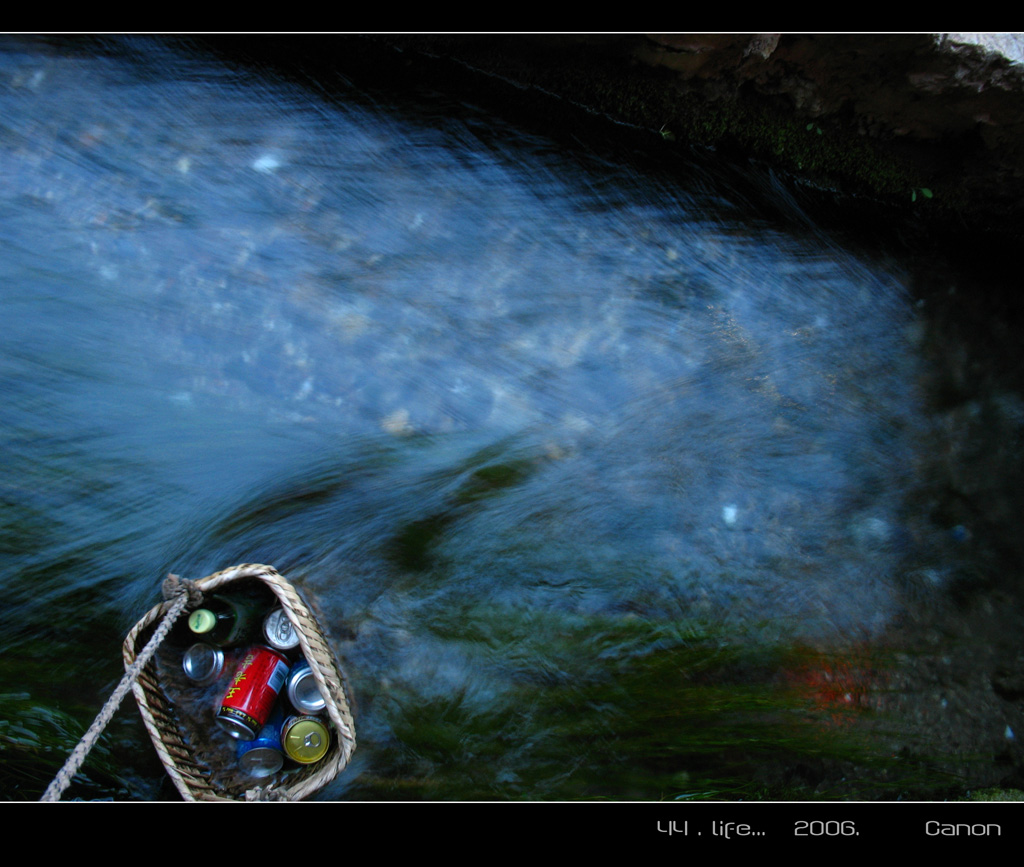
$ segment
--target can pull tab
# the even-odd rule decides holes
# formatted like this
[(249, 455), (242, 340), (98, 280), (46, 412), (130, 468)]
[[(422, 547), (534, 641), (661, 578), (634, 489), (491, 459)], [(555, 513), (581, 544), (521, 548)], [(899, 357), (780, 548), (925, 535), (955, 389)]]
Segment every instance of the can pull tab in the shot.
[(305, 747), (317, 748), (321, 745), (322, 741), (320, 734), (317, 732), (310, 732), (305, 735), (303, 740)]
[(273, 624), (269, 627), (274, 637), (282, 642), (286, 642), (290, 640), (293, 634), (293, 630), (290, 622), (284, 617), (279, 616)]

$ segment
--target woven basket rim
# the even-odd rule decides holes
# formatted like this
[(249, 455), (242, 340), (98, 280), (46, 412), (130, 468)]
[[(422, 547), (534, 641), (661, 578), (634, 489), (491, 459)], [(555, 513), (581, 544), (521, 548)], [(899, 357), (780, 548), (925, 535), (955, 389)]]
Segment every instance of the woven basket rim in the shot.
[[(181, 737), (174, 710), (164, 696), (157, 672), (152, 659), (142, 670), (132, 689), (142, 717), (158, 755), (179, 792), (186, 801), (300, 800), (314, 793), (339, 775), (347, 765), (355, 748), (355, 730), (343, 672), (330, 649), (322, 627), (296, 588), (273, 567), (265, 564), (242, 564), (209, 575), (194, 582), (197, 589), (206, 594), (237, 581), (259, 580), (273, 592), (299, 636), (301, 649), (326, 702), (325, 711), (336, 733), (327, 756), (315, 765), (283, 780), (281, 784), (255, 785), (246, 790), (244, 798), (237, 797), (211, 783), (189, 744)], [(153, 631), (173, 603), (166, 600), (150, 609), (129, 632), (123, 644), (123, 656), (126, 669), (133, 663)]]

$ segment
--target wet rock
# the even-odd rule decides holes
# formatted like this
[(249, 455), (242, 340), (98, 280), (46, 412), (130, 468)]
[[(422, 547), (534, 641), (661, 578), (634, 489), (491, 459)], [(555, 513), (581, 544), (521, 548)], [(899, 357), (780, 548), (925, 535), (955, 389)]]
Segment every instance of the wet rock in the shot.
[(567, 103), (663, 138), (667, 147), (701, 146), (765, 162), (805, 186), (874, 203), (936, 226), (956, 216), (957, 226), (1014, 234), (1024, 229), (1024, 67), (995, 51), (961, 41), (971, 35), (913, 34), (627, 34), (578, 36), (376, 37), (401, 50), (404, 63), (416, 55), (455, 58), (460, 64), (557, 98), (563, 114)]
[(991, 680), (992, 686), (997, 695), (1008, 701), (1021, 701), (1024, 697), (1024, 654), (1017, 657), (1012, 664), (999, 667), (993, 674)]

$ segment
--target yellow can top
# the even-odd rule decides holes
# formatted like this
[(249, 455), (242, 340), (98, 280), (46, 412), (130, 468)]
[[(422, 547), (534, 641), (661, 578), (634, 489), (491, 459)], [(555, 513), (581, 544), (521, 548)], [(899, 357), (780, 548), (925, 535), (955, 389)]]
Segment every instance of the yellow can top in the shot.
[(292, 760), (302, 764), (310, 764), (318, 761), (325, 756), (330, 745), (330, 733), (325, 724), (318, 719), (311, 717), (293, 717), (285, 723), (282, 740), (285, 751)]

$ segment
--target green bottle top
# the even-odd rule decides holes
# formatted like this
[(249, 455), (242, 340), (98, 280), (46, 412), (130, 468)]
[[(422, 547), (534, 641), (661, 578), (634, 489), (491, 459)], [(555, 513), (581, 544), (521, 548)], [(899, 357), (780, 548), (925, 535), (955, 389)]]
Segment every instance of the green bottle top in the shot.
[(189, 618), (189, 626), (192, 632), (199, 634), (204, 634), (209, 632), (217, 625), (217, 617), (211, 610), (203, 608), (192, 612)]
[(218, 647), (229, 647), (251, 640), (255, 637), (260, 620), (263, 604), (254, 600), (227, 597), (211, 596), (206, 599), (203, 607), (192, 612), (188, 619), (188, 627), (194, 635), (202, 637), (203, 641)]

